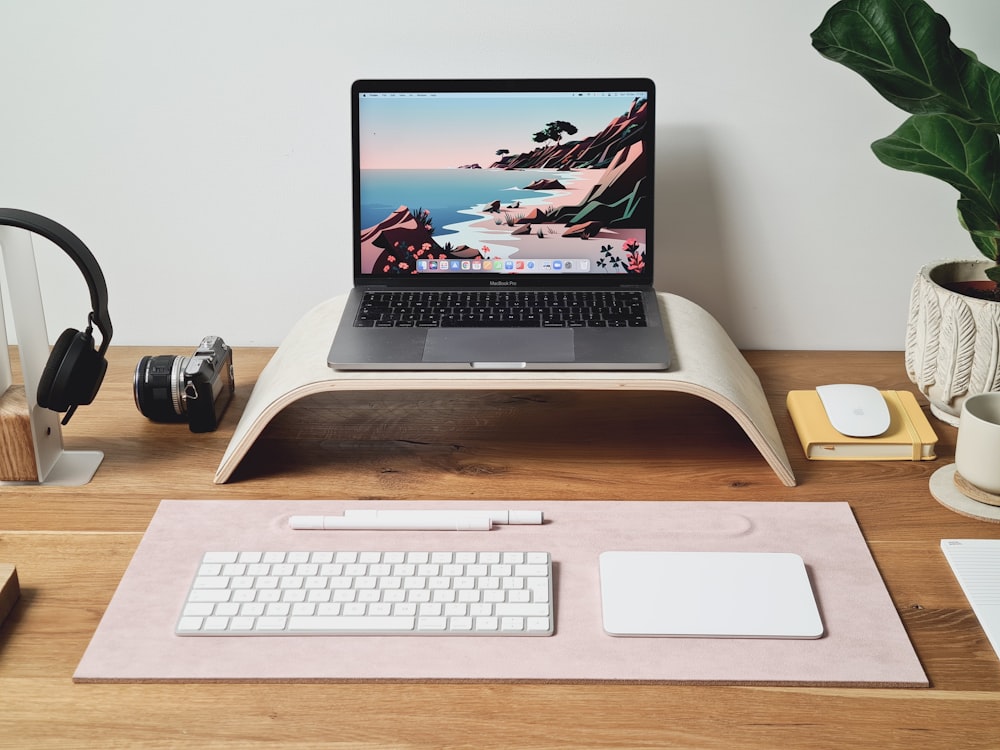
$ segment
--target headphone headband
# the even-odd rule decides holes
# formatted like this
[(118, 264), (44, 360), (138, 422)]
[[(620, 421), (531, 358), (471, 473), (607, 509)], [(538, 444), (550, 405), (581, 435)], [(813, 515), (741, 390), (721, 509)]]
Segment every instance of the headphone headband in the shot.
[(76, 235), (61, 224), (38, 214), (18, 209), (0, 208), (0, 224), (24, 229), (42, 236), (60, 247), (75, 263), (83, 274), (90, 291), (92, 311), (88, 319), (101, 331), (102, 339), (99, 351), (103, 356), (109, 345), (113, 330), (108, 311), (108, 295), (106, 282), (102, 271), (92, 253)]

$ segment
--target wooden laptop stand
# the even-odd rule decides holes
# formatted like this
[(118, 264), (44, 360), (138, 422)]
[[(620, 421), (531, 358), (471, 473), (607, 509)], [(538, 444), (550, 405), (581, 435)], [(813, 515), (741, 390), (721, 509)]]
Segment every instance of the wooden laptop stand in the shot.
[(661, 390), (692, 394), (719, 405), (737, 421), (786, 487), (796, 483), (776, 425), (756, 374), (716, 320), (703, 309), (680, 296), (660, 293), (659, 299), (667, 331), (673, 343), (674, 361), (669, 371), (601, 372), (430, 372), (426, 371), (390, 372), (337, 371), (327, 366), (327, 353), (344, 308), (346, 297), (336, 297), (317, 306), (297, 323), (260, 375), (213, 480), (219, 485), (226, 482), (269, 422), (288, 405), (307, 396), (330, 391), (420, 390)]

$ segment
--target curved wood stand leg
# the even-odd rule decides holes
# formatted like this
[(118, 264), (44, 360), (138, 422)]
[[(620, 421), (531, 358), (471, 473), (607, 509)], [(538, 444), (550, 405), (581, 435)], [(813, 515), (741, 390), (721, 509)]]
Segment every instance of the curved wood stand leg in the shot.
[(677, 295), (659, 294), (660, 303), (674, 348), (674, 361), (670, 371), (618, 372), (357, 372), (336, 371), (328, 367), (326, 359), (331, 338), (341, 316), (346, 297), (338, 297), (319, 304), (297, 323), (260, 375), (214, 478), (216, 484), (225, 483), (268, 423), (289, 404), (312, 394), (333, 391), (484, 389), (643, 390), (675, 391), (696, 395), (720, 406), (738, 422), (786, 487), (795, 485), (794, 475), (758, 377), (717, 321), (702, 308)]

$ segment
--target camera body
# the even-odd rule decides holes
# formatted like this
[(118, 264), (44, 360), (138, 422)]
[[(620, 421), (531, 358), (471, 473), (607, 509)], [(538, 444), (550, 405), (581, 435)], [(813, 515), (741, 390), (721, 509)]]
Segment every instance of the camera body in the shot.
[(142, 356), (137, 366), (134, 381), (134, 396), (138, 410), (150, 420), (160, 422), (188, 422), (191, 432), (208, 432), (217, 429), (222, 416), (231, 400), (235, 389), (231, 348), (219, 336), (206, 336), (191, 357), (171, 355)]

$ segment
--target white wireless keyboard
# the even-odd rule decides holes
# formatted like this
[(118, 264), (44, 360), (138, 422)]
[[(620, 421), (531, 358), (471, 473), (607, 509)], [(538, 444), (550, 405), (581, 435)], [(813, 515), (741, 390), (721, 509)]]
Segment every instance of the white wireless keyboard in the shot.
[(551, 558), (548, 552), (373, 552), (369, 551), (257, 552), (205, 552), (196, 574), (174, 632), (183, 636), (280, 635), (446, 635), (547, 636), (554, 632)]

